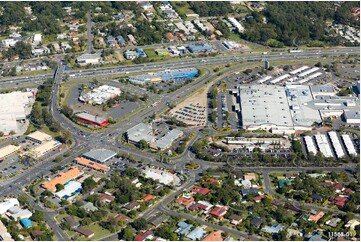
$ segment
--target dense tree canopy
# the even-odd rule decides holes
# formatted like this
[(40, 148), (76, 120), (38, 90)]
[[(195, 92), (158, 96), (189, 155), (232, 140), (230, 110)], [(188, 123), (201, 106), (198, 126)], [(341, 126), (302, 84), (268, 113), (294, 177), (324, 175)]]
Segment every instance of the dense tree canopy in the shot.
[(202, 17), (213, 16), (223, 16), (227, 14), (232, 12), (232, 8), (230, 2), (203, 1), (191, 1), (193, 2), (189, 2), (190, 7), (194, 12), (198, 14)]

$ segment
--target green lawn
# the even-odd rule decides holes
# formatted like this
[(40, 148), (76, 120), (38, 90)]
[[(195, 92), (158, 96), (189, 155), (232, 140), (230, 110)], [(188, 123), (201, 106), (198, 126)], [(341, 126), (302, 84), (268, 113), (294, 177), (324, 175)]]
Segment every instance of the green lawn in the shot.
[(176, 11), (180, 14), (194, 14), (194, 13), (190, 8), (190, 7), (188, 3), (184, 1), (180, 1), (182, 2), (172, 2), (172, 4)]
[(99, 240), (111, 234), (112, 233), (108, 230), (103, 229), (100, 225), (96, 224), (93, 224), (85, 226), (87, 228), (93, 231), (96, 234), (90, 239), (93, 240)]

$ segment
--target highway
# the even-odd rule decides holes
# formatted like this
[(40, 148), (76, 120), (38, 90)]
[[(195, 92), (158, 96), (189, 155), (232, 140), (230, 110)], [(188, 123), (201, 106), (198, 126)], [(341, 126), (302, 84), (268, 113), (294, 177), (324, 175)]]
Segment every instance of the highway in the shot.
[[(358, 54), (360, 50), (359, 47), (350, 47), (346, 48), (342, 48), (326, 49), (305, 51), (301, 53), (293, 53), (277, 52), (279, 53), (272, 52), (266, 55), (260, 54), (242, 54), (236, 53), (232, 56), (202, 57), (193, 58), (188, 57), (175, 60), (168, 62), (156, 62), (136, 65), (132, 65), (109, 67), (80, 70), (65, 71), (69, 75), (69, 79), (88, 78), (93, 78), (97, 76), (123, 76), (140, 72), (154, 71), (168, 69), (192, 67), (196, 66), (216, 65), (244, 61), (261, 61), (266, 59), (270, 61), (277, 60), (309, 59), (314, 58), (320, 58), (325, 55), (328, 56), (336, 56), (350, 54)], [(52, 78), (52, 74), (44, 74), (42, 75), (38, 75), (22, 77), (12, 77), (0, 78), (0, 87), (3, 87), (11, 85), (17, 85), (27, 83), (39, 83), (46, 80), (48, 78)]]

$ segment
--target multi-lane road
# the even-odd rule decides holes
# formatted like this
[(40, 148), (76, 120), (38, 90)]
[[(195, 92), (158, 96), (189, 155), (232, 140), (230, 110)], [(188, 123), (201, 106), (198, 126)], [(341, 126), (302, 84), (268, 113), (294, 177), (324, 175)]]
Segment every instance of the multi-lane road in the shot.
[[(189, 57), (183, 58), (167, 62), (157, 62), (144, 64), (109, 67), (80, 70), (66, 71), (70, 79), (91, 78), (99, 76), (124, 76), (141, 72), (162, 70), (171, 68), (180, 68), (222, 64), (253, 60), (256, 61), (261, 61), (266, 59), (270, 61), (284, 61), (298, 59), (308, 59), (317, 58), (321, 59), (323, 55), (330, 57), (335, 56), (355, 54), (359, 54), (359, 47), (349, 47), (345, 48), (322, 49), (318, 50), (313, 49), (299, 53), (275, 52), (271, 52), (268, 54), (257, 54), (251, 53), (247, 54), (237, 53), (231, 56), (220, 55), (216, 57), (193, 58)], [(42, 75), (37, 75), (22, 77), (12, 77), (0, 78), (0, 88), (9, 86), (33, 83), (39, 84), (40, 83), (48, 78), (52, 78), (53, 74), (44, 74)]]

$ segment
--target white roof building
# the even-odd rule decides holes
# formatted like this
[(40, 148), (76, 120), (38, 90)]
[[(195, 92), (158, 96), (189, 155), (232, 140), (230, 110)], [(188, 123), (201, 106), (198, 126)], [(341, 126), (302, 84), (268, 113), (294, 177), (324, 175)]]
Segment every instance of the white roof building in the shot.
[(34, 158), (35, 159), (41, 158), (43, 156), (48, 152), (62, 144), (58, 141), (54, 140), (50, 140), (50, 141), (43, 143), (37, 146), (33, 149), (27, 152), (26, 155)]
[(10, 217), (14, 220), (16, 220), (24, 218), (30, 218), (32, 216), (32, 212), (31, 211), (27, 209), (23, 209), (17, 206), (15, 206), (8, 209), (8, 213), (9, 217)]
[(34, 34), (33, 39), (33, 43), (40, 43), (42, 40), (42, 35), (40, 34)]
[(32, 92), (14, 92), (10, 93), (0, 94), (0, 130), (6, 134), (13, 130), (18, 134), (18, 128), (17, 121), (21, 121), (25, 120), (27, 115), (31, 112), (31, 108), (34, 101), (34, 96)]
[(13, 154), (22, 148), (19, 146), (12, 145), (8, 145), (2, 148), (0, 148), (0, 161), (4, 160), (7, 157)]
[(75, 181), (71, 181), (66, 185), (65, 185), (63, 190), (60, 191), (55, 193), (55, 196), (61, 199), (62, 198), (63, 198), (67, 199), (73, 196), (75, 192), (80, 192), (80, 191), (82, 188), (82, 184), (79, 182)]
[(231, 17), (228, 18), (228, 19), (232, 24), (235, 28), (236, 27), (239, 33), (243, 33), (245, 29), (235, 18)]
[(15, 206), (20, 206), (19, 201), (15, 198), (7, 198), (9, 199), (5, 199), (3, 203), (2, 201), (0, 204), (0, 214), (3, 214), (7, 212), (7, 210)]
[(46, 142), (52, 140), (52, 137), (49, 135), (41, 131), (36, 131), (26, 136), (26, 140), (27, 139), (40, 144), (44, 142)]
[(88, 93), (83, 92), (79, 97), (79, 100), (85, 102), (92, 104), (93, 103), (100, 105), (106, 102), (110, 99), (120, 95), (121, 94), (121, 90), (119, 88), (111, 86), (106, 85), (102, 85)]
[(99, 64), (101, 59), (101, 57), (100, 53), (96, 53), (92, 54), (84, 54), (78, 57), (77, 59), (77, 63), (82, 64)]

